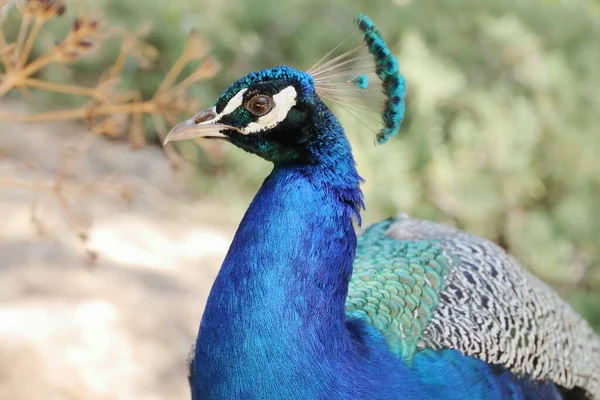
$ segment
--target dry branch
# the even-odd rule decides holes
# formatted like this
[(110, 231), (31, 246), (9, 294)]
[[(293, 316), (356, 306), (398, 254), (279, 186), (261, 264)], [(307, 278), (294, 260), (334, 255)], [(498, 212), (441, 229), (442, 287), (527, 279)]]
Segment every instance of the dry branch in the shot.
[[(0, 63), (5, 71), (0, 74), (0, 98), (15, 89), (27, 94), (30, 89), (43, 90), (90, 98), (90, 104), (84, 107), (64, 110), (26, 114), (0, 113), (0, 121), (17, 121), (32, 122), (70, 120), (87, 120), (90, 124), (90, 131), (112, 137), (121, 136), (124, 132), (112, 130), (121, 124), (111, 124), (111, 117), (125, 115), (130, 117), (130, 143), (136, 148), (144, 145), (143, 115), (153, 116), (152, 120), (174, 121), (180, 118), (181, 114), (191, 114), (197, 111), (197, 103), (187, 96), (188, 89), (197, 82), (211, 78), (220, 67), (209, 55), (209, 44), (195, 32), (191, 33), (186, 43), (183, 53), (168, 72), (155, 94), (149, 99), (143, 99), (138, 92), (118, 93), (118, 83), (127, 58), (133, 55), (142, 68), (148, 68), (159, 55), (156, 49), (143, 42), (142, 38), (150, 32), (150, 24), (144, 24), (131, 32), (109, 28), (99, 20), (87, 17), (79, 17), (74, 20), (69, 34), (47, 52), (29, 61), (30, 55), (39, 33), (47, 22), (64, 14), (66, 5), (60, 0), (19, 0), (14, 3), (21, 14), (21, 25), (16, 39), (12, 44), (6, 41), (4, 34), (0, 32)], [(86, 87), (78, 85), (48, 82), (33, 76), (52, 63), (71, 64), (98, 46), (104, 40), (117, 34), (121, 39), (121, 48), (114, 64), (99, 81), (96, 87)], [(182, 72), (190, 62), (201, 60), (199, 67), (191, 74), (176, 83)], [(179, 164), (178, 154), (169, 147), (167, 153), (172, 162)], [(155, 126), (156, 132), (163, 132), (164, 126)]]
[[(129, 186), (111, 183), (100, 183), (96, 177), (90, 184), (72, 181), (77, 162), (89, 149), (91, 136), (100, 135), (119, 137), (127, 133), (132, 148), (139, 148), (145, 145), (144, 116), (149, 116), (159, 136), (165, 138), (169, 125), (179, 120), (182, 114), (192, 114), (198, 111), (199, 104), (188, 96), (189, 87), (214, 75), (220, 67), (210, 56), (210, 44), (194, 31), (189, 35), (183, 53), (170, 69), (154, 95), (145, 100), (138, 90), (123, 91), (118, 85), (126, 62), (132, 56), (143, 70), (149, 68), (159, 56), (158, 51), (142, 40), (150, 31), (150, 24), (144, 24), (132, 31), (114, 27), (95, 18), (81, 16), (73, 20), (69, 33), (45, 52), (32, 58), (36, 41), (42, 36), (47, 23), (63, 15), (67, 7), (62, 0), (0, 0), (0, 98), (15, 89), (27, 96), (33, 89), (84, 97), (89, 101), (86, 106), (47, 112), (25, 113), (0, 112), (0, 121), (39, 122), (81, 120), (89, 122), (89, 132), (79, 145), (72, 147), (61, 156), (61, 163), (54, 178), (50, 181), (28, 180), (0, 174), (0, 187), (9, 187), (31, 191), (34, 195), (31, 220), (42, 233), (43, 228), (36, 214), (38, 192), (50, 193), (56, 200), (63, 219), (80, 240), (85, 249), (89, 226), (73, 208), (72, 199), (83, 195), (116, 194), (129, 204), (137, 190)], [(38, 73), (51, 64), (72, 64), (99, 47), (105, 40), (117, 37), (120, 41), (120, 50), (112, 66), (99, 79), (97, 85), (88, 87), (77, 84), (45, 81)], [(1, 24), (7, 12), (19, 12), (20, 24), (16, 38), (9, 42)], [(182, 164), (181, 156), (173, 147), (167, 146), (164, 151), (174, 167)], [(181, 77), (182, 72), (191, 62), (199, 62), (199, 66), (189, 76)], [(86, 248), (90, 261), (94, 261), (97, 256)], [(0, 148), (0, 162), (8, 156)]]

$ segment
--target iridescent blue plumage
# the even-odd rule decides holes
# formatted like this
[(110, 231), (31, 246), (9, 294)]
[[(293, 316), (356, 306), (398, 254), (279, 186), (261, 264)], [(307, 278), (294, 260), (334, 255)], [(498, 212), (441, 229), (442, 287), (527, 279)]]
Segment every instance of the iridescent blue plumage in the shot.
[[(364, 206), (360, 178), (343, 128), (319, 96), (316, 86), (336, 85), (313, 75), (283, 66), (251, 73), (230, 86), (213, 107), (174, 128), (166, 140), (200, 137), (219, 138), (272, 162), (275, 167), (258, 192), (242, 220), (208, 298), (198, 335), (189, 378), (194, 399), (560, 399), (563, 392), (571, 396), (597, 392), (600, 343), (587, 324), (575, 315), (559, 298), (488, 241), (431, 223), (401, 216), (372, 226), (358, 240), (353, 226)], [(396, 61), (369, 19), (359, 14), (356, 20), (375, 62), (377, 78), (383, 82), (386, 98), (379, 141), (384, 142), (397, 131), (404, 111), (404, 84)], [(341, 83), (362, 92), (373, 83), (354, 73)], [(324, 72), (332, 65), (326, 63), (318, 71)]]

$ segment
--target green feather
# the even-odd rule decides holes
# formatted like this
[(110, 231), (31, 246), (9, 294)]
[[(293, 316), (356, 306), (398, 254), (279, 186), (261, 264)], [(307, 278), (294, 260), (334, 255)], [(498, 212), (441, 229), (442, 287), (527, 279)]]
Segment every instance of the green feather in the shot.
[(385, 233), (391, 222), (385, 221), (373, 226), (358, 238), (357, 251), (346, 304), (346, 311), (350, 316), (364, 319), (378, 329), (386, 339), (391, 349), (407, 361), (411, 360), (416, 350), (417, 341), (431, 318), (433, 311), (439, 300), (439, 294), (444, 288), (444, 278), (449, 270), (449, 263), (437, 241), (415, 241), (399, 240), (388, 237)]

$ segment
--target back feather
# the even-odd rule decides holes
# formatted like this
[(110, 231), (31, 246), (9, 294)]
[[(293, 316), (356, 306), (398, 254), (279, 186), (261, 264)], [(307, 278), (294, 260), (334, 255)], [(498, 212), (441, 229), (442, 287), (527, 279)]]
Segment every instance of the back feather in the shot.
[(585, 391), (593, 398), (600, 399), (600, 340), (587, 323), (581, 318), (550, 288), (523, 268), (501, 248), (488, 241), (457, 230), (430, 222), (402, 216), (395, 220), (385, 221), (371, 227), (360, 237), (346, 307), (350, 315), (365, 319), (381, 331), (391, 348), (410, 363), (416, 353), (426, 349), (440, 350), (453, 349), (491, 364), (502, 365), (518, 377), (527, 377), (535, 381), (551, 381), (575, 393)]

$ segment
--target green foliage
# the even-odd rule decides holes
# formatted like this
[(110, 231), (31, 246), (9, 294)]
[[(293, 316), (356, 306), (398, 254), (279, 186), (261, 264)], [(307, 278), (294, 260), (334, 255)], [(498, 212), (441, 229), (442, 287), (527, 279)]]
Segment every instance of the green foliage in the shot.
[[(274, 2), (264, 0), (193, 2), (184, 0), (158, 1), (106, 0), (101, 4), (109, 20), (131, 27), (149, 19), (155, 25), (149, 41), (163, 53), (154, 71), (141, 81), (133, 64), (128, 73), (132, 84), (152, 93), (160, 77), (180, 52), (187, 32), (194, 27), (213, 41), (214, 53), (224, 67), (218, 77), (195, 91), (202, 100), (210, 104), (231, 83), (252, 70), (283, 64), (306, 69), (353, 30), (352, 15), (360, 11), (371, 16), (397, 55), (408, 83), (407, 115), (399, 136), (384, 146), (374, 148), (372, 135), (351, 117), (339, 112), (352, 140), (361, 174), (366, 178), (367, 221), (374, 221), (402, 210), (416, 216), (445, 222), (492, 239), (505, 247), (537, 275), (551, 283), (600, 329), (600, 131), (600, 39), (598, 1), (516, 0), (429, 0), (347, 1), (293, 0)], [(221, 198), (237, 218), (270, 168), (266, 163), (232, 148), (223, 171), (201, 172), (193, 185), (201, 195)], [(101, 61), (115, 54), (103, 54), (101, 60), (85, 66), (85, 73), (113, 61)]]

